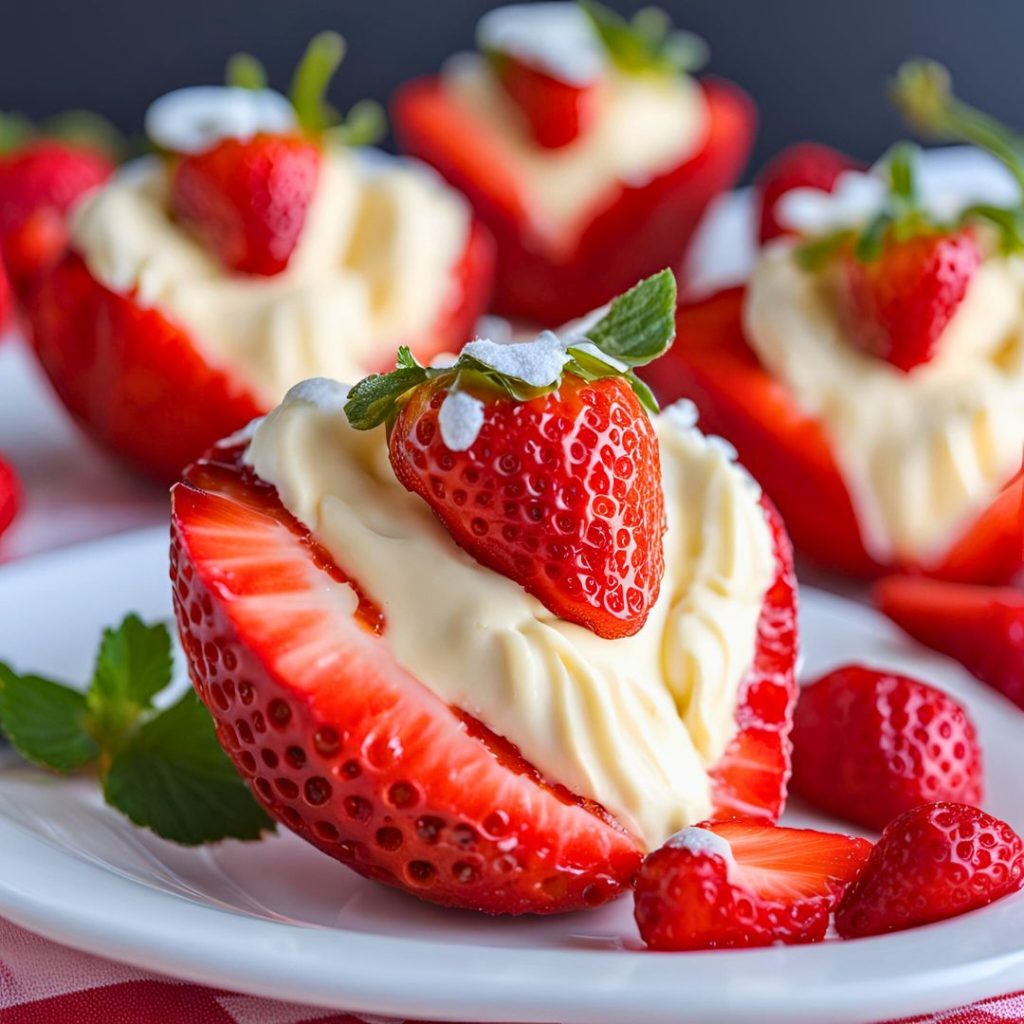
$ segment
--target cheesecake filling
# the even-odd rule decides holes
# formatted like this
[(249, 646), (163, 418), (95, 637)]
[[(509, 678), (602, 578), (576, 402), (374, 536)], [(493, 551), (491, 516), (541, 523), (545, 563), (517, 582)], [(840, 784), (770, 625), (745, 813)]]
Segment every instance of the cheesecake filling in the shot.
[(990, 256), (977, 271), (964, 299), (939, 340), (936, 358), (906, 373), (858, 349), (847, 337), (832, 277), (803, 271), (794, 259), (794, 242), (782, 240), (765, 247), (747, 288), (744, 315), (745, 336), (765, 368), (790, 391), (801, 410), (821, 421), (853, 503), (866, 549), (878, 561), (908, 560), (928, 567), (940, 563), (945, 554), (1020, 467), (1024, 445), (1024, 263)]
[(300, 239), (285, 271), (270, 277), (244, 275), (228, 270), (171, 217), (169, 201), (169, 175), (163, 163), (150, 159), (129, 166), (77, 210), (72, 225), (72, 244), (96, 279), (115, 292), (132, 296), (140, 306), (155, 308), (189, 333), (205, 360), (245, 385), (267, 409), (278, 403), (293, 383), (317, 375), (356, 379), (384, 366), (398, 344), (413, 343), (438, 320), (450, 298), (453, 270), (465, 250), (471, 219), (464, 200), (427, 170), (411, 163), (328, 149), (324, 153), (317, 187)]
[(275, 485), (285, 507), (311, 530), (340, 566), (383, 611), (387, 624), (383, 638), (399, 663), (446, 702), (470, 714), (513, 743), (544, 777), (602, 805), (652, 848), (680, 829), (706, 817), (711, 809), (710, 770), (735, 733), (738, 690), (755, 654), (758, 617), (775, 569), (772, 541), (756, 485), (733, 461), (729, 447), (696, 431), (694, 408), (687, 404), (657, 418), (666, 504), (665, 575), (658, 600), (643, 628), (634, 636), (609, 640), (558, 618), (513, 581), (479, 564), (453, 541), (424, 501), (399, 485), (388, 461), (385, 432), (353, 430), (342, 411), (347, 389), (327, 380), (299, 384), (256, 429), (245, 458), (261, 478)]

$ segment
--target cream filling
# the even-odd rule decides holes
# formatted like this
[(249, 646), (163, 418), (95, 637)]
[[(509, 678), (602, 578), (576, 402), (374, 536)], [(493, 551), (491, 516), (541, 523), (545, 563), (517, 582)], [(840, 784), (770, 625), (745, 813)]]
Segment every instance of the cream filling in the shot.
[(1021, 464), (1024, 441), (1024, 268), (1012, 261), (990, 257), (979, 269), (963, 301), (940, 340), (938, 356), (907, 374), (857, 349), (846, 337), (832, 283), (827, 276), (804, 273), (792, 257), (792, 242), (782, 241), (765, 248), (749, 283), (744, 313), (746, 337), (765, 367), (788, 388), (803, 411), (821, 421), (854, 504), (866, 548), (878, 560), (904, 559), (928, 565), (938, 563), (974, 517), (986, 508)]
[(170, 217), (168, 201), (168, 176), (162, 164), (150, 160), (121, 173), (78, 211), (73, 222), (72, 243), (98, 281), (120, 294), (132, 293), (140, 305), (156, 308), (190, 333), (205, 359), (244, 383), (268, 409), (277, 403), (295, 382), (318, 374), (354, 380), (387, 364), (399, 344), (412, 342), (435, 323), (450, 295), (452, 269), (465, 250), (470, 217), (464, 200), (424, 169), (390, 160), (375, 164), (343, 150), (325, 152), (317, 189), (300, 240), (285, 271), (272, 277), (241, 275), (226, 269)]
[(588, 215), (606, 193), (620, 183), (637, 187), (672, 169), (700, 147), (707, 134), (707, 111), (700, 86), (690, 77), (662, 75), (625, 75), (607, 68), (600, 81), (600, 109), (594, 125), (574, 141), (558, 149), (546, 149), (535, 144), (525, 130), (520, 115), (482, 59), (465, 56), (448, 64), (443, 81), (453, 97), (488, 127), (500, 146), (506, 168), (521, 185), (522, 194), (539, 236), (570, 245), (586, 225)]
[(754, 656), (757, 619), (774, 571), (773, 547), (756, 486), (731, 460), (727, 446), (708, 442), (688, 421), (662, 415), (657, 421), (667, 510), (666, 568), (659, 598), (644, 627), (634, 636), (609, 641), (556, 617), (511, 580), (480, 565), (452, 541), (424, 501), (399, 485), (388, 462), (384, 431), (356, 432), (341, 412), (346, 389), (326, 380), (300, 384), (257, 428), (246, 457), (260, 477), (276, 486), (284, 506), (308, 527), (386, 615), (386, 641), (398, 662), (445, 701), (466, 711), (517, 746), (545, 777), (602, 804), (653, 848), (682, 827), (706, 817), (712, 807), (708, 771), (734, 735), (738, 688)]

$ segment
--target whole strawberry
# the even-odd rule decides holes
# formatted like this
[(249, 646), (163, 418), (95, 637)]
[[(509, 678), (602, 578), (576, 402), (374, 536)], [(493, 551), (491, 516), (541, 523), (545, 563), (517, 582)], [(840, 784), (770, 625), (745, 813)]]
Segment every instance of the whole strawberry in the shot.
[(366, 379), (352, 390), (346, 410), (351, 423), (362, 430), (388, 421), (390, 461), (400, 482), (427, 502), (458, 544), (485, 565), (517, 582), (556, 615), (610, 639), (638, 632), (659, 594), (663, 568), (664, 501), (657, 440), (646, 410), (654, 401), (630, 369), (661, 354), (674, 337), (675, 284), (671, 272), (665, 271), (641, 283), (613, 303), (607, 316), (581, 337), (564, 343), (548, 331), (532, 343), (502, 346), (484, 340), (469, 343), (454, 366), (436, 369), (420, 367), (404, 349), (395, 372)]
[(849, 888), (836, 913), (836, 929), (844, 939), (902, 930), (950, 918), (985, 905), (1019, 890), (1024, 880), (1024, 843), (1008, 824), (974, 807), (956, 803), (938, 802), (910, 809), (888, 824), (856, 882)]
[(686, 828), (645, 859), (635, 889), (635, 916), (641, 935), (649, 948), (659, 950), (686, 950), (764, 946), (778, 942), (790, 944), (820, 941), (826, 933), (832, 908), (868, 858), (872, 846), (866, 840), (811, 830), (776, 827), (756, 821), (734, 820)]
[(802, 690), (796, 710), (793, 735), (793, 792), (830, 814), (871, 829), (881, 830), (897, 815), (911, 807), (941, 799), (977, 805), (983, 796), (981, 755), (974, 726), (966, 710), (950, 696), (916, 679), (855, 664), (834, 670)]
[(21, 501), (21, 487), (17, 476), (13, 468), (0, 457), (0, 535), (4, 532), (13, 521), (18, 511)]

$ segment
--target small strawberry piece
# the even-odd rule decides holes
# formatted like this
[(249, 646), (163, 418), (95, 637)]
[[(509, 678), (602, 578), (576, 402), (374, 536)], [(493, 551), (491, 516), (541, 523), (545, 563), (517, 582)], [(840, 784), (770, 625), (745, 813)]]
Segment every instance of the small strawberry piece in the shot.
[(438, 417), (448, 386), (425, 386), (417, 389), (398, 415), (389, 438), (391, 464), (400, 482), (428, 503), (457, 543), (484, 565), (516, 581), (559, 617), (578, 623), (607, 639), (634, 634), (641, 628), (658, 595), (664, 568), (662, 535), (666, 527), (658, 442), (649, 418), (625, 379), (615, 376), (588, 383), (569, 374), (557, 390), (526, 402), (491, 396), (486, 399), (483, 424), (473, 445), (465, 452), (452, 452), (441, 438)]
[(0, 250), (13, 288), (20, 293), (35, 276), (53, 266), (65, 252), (68, 236), (66, 217), (73, 203), (86, 192), (104, 183), (114, 170), (112, 163), (96, 150), (53, 141), (42, 140), (30, 143), (0, 158)]
[(16, 515), (21, 502), (21, 490), (19, 481), (13, 468), (0, 457), (0, 535), (10, 526)]
[(228, 138), (202, 153), (180, 157), (172, 172), (171, 203), (175, 214), (226, 267), (243, 273), (271, 276), (284, 270), (298, 242), (319, 176), (321, 147), (301, 135), (277, 135), (263, 134), (246, 141)]
[(916, 640), (958, 661), (975, 676), (1006, 696), (1019, 707), (1024, 708), (1024, 592), (1014, 589), (939, 582), (921, 578), (893, 576), (880, 581), (874, 589), (874, 600), (879, 609)]
[(855, 665), (839, 668), (803, 689), (797, 706), (793, 734), (793, 791), (822, 810), (856, 824), (881, 831), (895, 816), (914, 806), (938, 800), (977, 804), (982, 800), (982, 761), (975, 728), (965, 709), (950, 696), (916, 679)]
[(732, 820), (685, 829), (645, 859), (636, 884), (635, 916), (643, 939), (652, 950), (679, 950), (763, 946), (778, 942), (792, 944), (819, 941), (825, 937), (831, 910), (868, 859), (872, 845), (866, 840), (812, 830), (784, 828), (746, 820)]
[(920, 235), (905, 241), (887, 241), (878, 259), (863, 262), (844, 254), (842, 265), (842, 295), (852, 340), (864, 350), (907, 372), (933, 358), (941, 335), (964, 298), (972, 278), (982, 261), (982, 255), (972, 232), (965, 230), (954, 233)]
[(492, 57), (492, 66), (503, 89), (524, 117), (531, 137), (540, 147), (554, 149), (566, 146), (588, 130), (597, 115), (599, 93), (597, 83), (575, 84), (553, 76), (510, 55), (497, 54)]
[(1, 257), (0, 259), (0, 335), (4, 330), (12, 313), (12, 298), (10, 285), (8, 277)]
[(774, 157), (757, 176), (755, 187), (759, 205), (759, 239), (762, 244), (792, 232), (778, 221), (777, 204), (784, 194), (796, 188), (812, 188), (831, 192), (840, 173), (847, 170), (859, 169), (862, 165), (844, 154), (825, 145), (807, 142), (791, 146)]
[(907, 810), (887, 826), (855, 883), (849, 888), (836, 913), (836, 929), (843, 938), (854, 938), (907, 929), (960, 915), (1018, 891), (1024, 881), (1024, 843), (1008, 824), (972, 806), (939, 801)]

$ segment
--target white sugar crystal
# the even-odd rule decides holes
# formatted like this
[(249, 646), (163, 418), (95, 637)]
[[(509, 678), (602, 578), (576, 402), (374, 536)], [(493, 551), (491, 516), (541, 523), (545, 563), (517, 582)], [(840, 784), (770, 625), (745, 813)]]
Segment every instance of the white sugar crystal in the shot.
[(343, 410), (348, 398), (349, 386), (327, 378), (318, 377), (305, 380), (293, 386), (285, 396), (284, 403), (303, 402), (330, 412)]
[(518, 378), (533, 387), (548, 387), (558, 380), (563, 368), (570, 358), (566, 353), (564, 343), (552, 332), (544, 331), (534, 341), (501, 345), (487, 339), (480, 339), (470, 342), (464, 347), (463, 352), (506, 376)]
[(671, 836), (665, 843), (667, 847), (686, 850), (696, 855), (717, 855), (721, 857), (729, 864), (734, 862), (733, 854), (727, 840), (713, 832), (704, 828), (694, 826), (685, 828)]
[(455, 353), (443, 352), (434, 356), (429, 365), (433, 369), (446, 369), (452, 367), (457, 361), (458, 357)]
[(584, 338), (579, 340), (572, 340), (568, 344), (571, 348), (580, 350), (593, 356), (612, 368), (622, 373), (628, 372), (629, 368), (627, 364), (604, 352), (593, 343)]
[(464, 451), (469, 449), (475, 441), (484, 422), (484, 403), (468, 393), (461, 391), (450, 391), (446, 396), (439, 411), (438, 418), (441, 436), (446, 446), (453, 451)]

